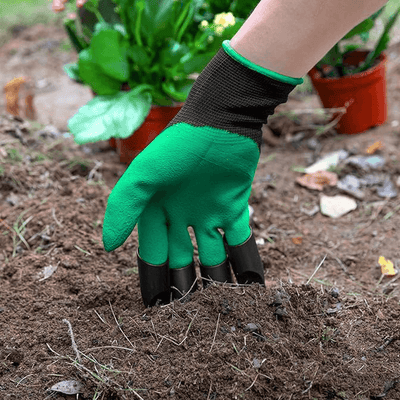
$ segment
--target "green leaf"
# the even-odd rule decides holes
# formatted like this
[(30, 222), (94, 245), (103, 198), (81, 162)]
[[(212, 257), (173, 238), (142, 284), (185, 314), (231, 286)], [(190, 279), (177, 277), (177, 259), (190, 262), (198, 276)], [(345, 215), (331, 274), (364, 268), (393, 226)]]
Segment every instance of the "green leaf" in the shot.
[(98, 64), (94, 61), (91, 48), (83, 50), (79, 54), (78, 65), (80, 77), (84, 83), (89, 84), (93, 91), (99, 95), (109, 95), (114, 94), (119, 92), (121, 84), (121, 82), (105, 74)]
[(97, 96), (80, 109), (68, 122), (68, 126), (74, 137), (75, 143), (82, 144), (103, 140), (107, 140), (112, 137), (119, 138), (124, 138), (128, 137), (136, 131), (142, 124), (145, 120), (150, 110), (152, 102), (151, 94), (147, 91), (152, 87), (148, 85), (141, 85), (129, 92), (120, 92), (113, 96)]
[(125, 37), (127, 36), (127, 32), (125, 27), (124, 25), (119, 23), (116, 23), (113, 25), (113, 29), (121, 33), (122, 36)]
[(141, 67), (145, 67), (150, 65), (150, 58), (145, 49), (145, 48), (139, 45), (133, 45), (128, 48), (127, 53), (128, 57), (132, 59), (137, 66)]
[(153, 47), (156, 42), (162, 42), (169, 37), (173, 37), (175, 28), (175, 19), (177, 14), (175, 9), (181, 5), (181, 1), (169, 0), (146, 0), (141, 23), (141, 31), (149, 47)]
[(366, 59), (361, 67), (352, 72), (355, 73), (361, 72), (366, 70), (372, 66), (376, 58), (378, 58), (381, 53), (386, 50), (389, 44), (390, 40), (390, 32), (396, 22), (398, 17), (400, 13), (400, 7), (389, 19), (385, 26), (384, 30), (381, 35), (380, 39), (378, 41), (374, 50), (369, 53)]
[(188, 54), (190, 48), (186, 44), (182, 44), (172, 39), (171, 39), (165, 44), (165, 48), (161, 51), (160, 58), (161, 62), (167, 67), (171, 67), (179, 63), (182, 57)]
[(119, 31), (113, 29), (107, 24), (97, 24), (96, 29), (91, 42), (91, 46), (96, 63), (100, 66), (104, 73), (124, 83), (129, 77), (129, 66), (125, 50), (128, 45)]
[(67, 33), (71, 42), (75, 49), (78, 53), (82, 50), (88, 47), (88, 45), (84, 40), (82, 37), (81, 39), (77, 33), (75, 22), (75, 21), (71, 19), (67, 19), (64, 23), (64, 26)]
[(163, 91), (176, 101), (182, 102), (186, 101), (188, 95), (193, 85), (193, 82), (190, 83), (186, 82), (182, 83), (174, 82), (164, 82), (163, 81), (162, 86)]
[(84, 83), (83, 82), (80, 77), (79, 72), (79, 67), (77, 63), (71, 63), (64, 65), (63, 68), (66, 73), (69, 77), (71, 79), (77, 82), (82, 83)]
[(356, 35), (358, 35), (362, 33), (369, 32), (374, 26), (374, 22), (375, 21), (370, 18), (368, 18), (356, 26), (341, 39), (348, 39)]

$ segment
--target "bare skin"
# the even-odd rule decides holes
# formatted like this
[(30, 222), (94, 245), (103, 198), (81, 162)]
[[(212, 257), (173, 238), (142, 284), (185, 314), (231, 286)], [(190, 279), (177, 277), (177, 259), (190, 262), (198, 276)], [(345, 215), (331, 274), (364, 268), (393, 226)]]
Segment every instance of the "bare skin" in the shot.
[(354, 27), (377, 11), (386, 4), (387, 0), (261, 0), (256, 8), (230, 42), (231, 46), (240, 54), (254, 63), (268, 69), (284, 75), (297, 78), (302, 77), (347, 33)]

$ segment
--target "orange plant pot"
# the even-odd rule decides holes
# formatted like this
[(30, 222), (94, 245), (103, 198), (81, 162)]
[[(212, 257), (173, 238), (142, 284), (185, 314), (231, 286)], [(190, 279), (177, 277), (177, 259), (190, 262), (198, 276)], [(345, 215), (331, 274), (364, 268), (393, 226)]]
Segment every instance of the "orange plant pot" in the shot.
[[(379, 57), (379, 63), (366, 71), (352, 75), (338, 78), (323, 78), (320, 73), (315, 67), (308, 73), (324, 107), (329, 108), (344, 107), (348, 102), (347, 112), (341, 118), (336, 127), (337, 133), (348, 134), (355, 134), (363, 132), (372, 127), (384, 124), (387, 119), (387, 99), (386, 76), (386, 66), (387, 58), (383, 52)], [(358, 66), (359, 63), (363, 61), (368, 53), (367, 51), (355, 51), (345, 56), (345, 62), (350, 65)]]
[(129, 163), (146, 147), (161, 133), (180, 110), (184, 104), (180, 104), (176, 106), (152, 106), (149, 114), (142, 125), (129, 137), (125, 139), (117, 139), (116, 141), (117, 151), (120, 158), (120, 162), (125, 163)]

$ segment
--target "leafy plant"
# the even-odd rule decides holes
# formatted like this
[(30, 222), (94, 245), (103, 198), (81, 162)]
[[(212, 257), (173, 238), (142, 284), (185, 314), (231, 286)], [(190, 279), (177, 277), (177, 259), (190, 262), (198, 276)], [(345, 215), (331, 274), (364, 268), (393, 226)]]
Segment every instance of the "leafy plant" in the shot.
[[(386, 6), (384, 6), (370, 17), (360, 23), (349, 32), (338, 42), (334, 46), (316, 65), (316, 69), (320, 72), (323, 77), (341, 77), (362, 72), (372, 67), (381, 53), (387, 48), (390, 40), (390, 32), (394, 25), (400, 13), (400, 8), (389, 17), (384, 29), (373, 50), (369, 51), (366, 59), (357, 66), (353, 66), (346, 64), (345, 57), (350, 53), (363, 47), (363, 45), (369, 41), (370, 37), (370, 32), (374, 27), (377, 20)], [(361, 43), (350, 43), (345, 41), (359, 37)]]
[(84, 6), (98, 21), (92, 27), (78, 16), (73, 19), (67, 18), (65, 26), (73, 45), (79, 53), (77, 63), (65, 65), (64, 69), (71, 79), (90, 86), (92, 90), (97, 96), (80, 109), (69, 121), (69, 128), (78, 144), (113, 138), (125, 138), (129, 136), (141, 126), (153, 105), (171, 105), (185, 101), (195, 80), (196, 74), (200, 73), (220, 48), (224, 40), (229, 39), (238, 31), (244, 21), (230, 13), (215, 15), (206, 12), (207, 6), (200, 0), (114, 0), (114, 22), (110, 22), (110, 13), (103, 12), (101, 6), (110, 0), (88, 0)]

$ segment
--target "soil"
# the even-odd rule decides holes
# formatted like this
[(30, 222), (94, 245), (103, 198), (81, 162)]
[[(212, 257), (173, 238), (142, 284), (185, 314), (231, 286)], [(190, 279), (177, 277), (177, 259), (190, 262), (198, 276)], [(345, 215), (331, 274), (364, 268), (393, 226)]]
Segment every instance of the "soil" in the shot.
[[(379, 140), (385, 145), (378, 153), (387, 163), (377, 172), (387, 175), (395, 186), (400, 175), (399, 159), (400, 83), (399, 46), (389, 48), (388, 81), (389, 118), (386, 124), (359, 135), (336, 135), (333, 128), (318, 137), (309, 122), (295, 124), (286, 117), (269, 124), (274, 134), (267, 130), (250, 202), (254, 210), (253, 227), (265, 268), (266, 287), (216, 284), (168, 305), (146, 309), (141, 300), (135, 254), (138, 246), (136, 230), (122, 247), (108, 254), (102, 247), (102, 220), (109, 192), (126, 168), (119, 160), (117, 154), (104, 143), (79, 147), (52, 127), (39, 128), (34, 124), (6, 115), (0, 118), (0, 399), (199, 399), (400, 399), (400, 314), (398, 276), (382, 276), (378, 260), (383, 255), (399, 269), (400, 197), (380, 198), (375, 187), (368, 187), (364, 200), (357, 200), (357, 209), (337, 219), (306, 212), (319, 203), (319, 196), (340, 194), (338, 187), (325, 187), (322, 192), (296, 185), (296, 178), (301, 175), (293, 166), (308, 165), (320, 155), (343, 148), (364, 156), (367, 147)], [(73, 101), (65, 103), (65, 91), (87, 90), (71, 83), (66, 90), (61, 65), (74, 58), (73, 54), (37, 45), (64, 33), (42, 28), (41, 34), (33, 33), (30, 42), (41, 55), (31, 52), (21, 56), (12, 68), (29, 67), (33, 81), (37, 76), (50, 77), (54, 85), (50, 101), (57, 113), (67, 114)], [(296, 93), (276, 111), (307, 109), (320, 106), (316, 94)], [(28, 41), (18, 36), (0, 50), (0, 65), (5, 66)], [(68, 380), (79, 381), (80, 395), (66, 394), (51, 389), (66, 390), (52, 385)], [(362, 176), (365, 172), (347, 167), (336, 169), (340, 178), (351, 172)], [(12, 76), (7, 66), (5, 76)], [(20, 34), (29, 35), (29, 28)]]

